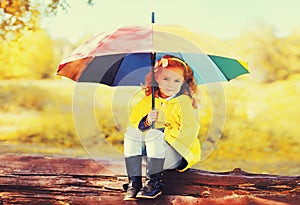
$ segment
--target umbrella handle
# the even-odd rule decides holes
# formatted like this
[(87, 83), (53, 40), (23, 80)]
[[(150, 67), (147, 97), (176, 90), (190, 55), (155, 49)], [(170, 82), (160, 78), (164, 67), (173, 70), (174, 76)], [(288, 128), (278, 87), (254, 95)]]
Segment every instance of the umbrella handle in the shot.
[[(153, 53), (151, 53), (151, 63), (152, 67), (151, 65), (152, 79), (152, 88), (151, 92), (152, 100), (152, 110), (155, 110), (155, 84), (154, 86), (155, 82), (154, 69), (156, 54), (155, 52)], [(154, 130), (155, 125), (155, 121), (154, 123), (153, 121), (151, 126)]]
[[(154, 85), (155, 79), (154, 72), (154, 68), (156, 56), (156, 53), (154, 52), (152, 53), (151, 54), (151, 61), (152, 77), (152, 110), (155, 110), (155, 89)], [(156, 23), (155, 22), (155, 12), (152, 11), (152, 24)], [(155, 122), (154, 123), (153, 121), (151, 126), (153, 130), (155, 126)]]
[(155, 12), (152, 11), (152, 23), (155, 23)]

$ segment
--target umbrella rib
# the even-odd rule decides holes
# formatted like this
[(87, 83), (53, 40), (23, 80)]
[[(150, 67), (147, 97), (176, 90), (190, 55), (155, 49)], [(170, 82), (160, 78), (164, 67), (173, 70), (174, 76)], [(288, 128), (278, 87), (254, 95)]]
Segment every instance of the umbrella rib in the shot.
[[(113, 85), (114, 84), (117, 77), (117, 73), (118, 73), (123, 62), (126, 56), (125, 54), (120, 60), (115, 62), (115, 63), (111, 68), (115, 65), (117, 64), (118, 66), (116, 68), (114, 75), (111, 76), (111, 84)], [(107, 72), (110, 71), (109, 69)]]

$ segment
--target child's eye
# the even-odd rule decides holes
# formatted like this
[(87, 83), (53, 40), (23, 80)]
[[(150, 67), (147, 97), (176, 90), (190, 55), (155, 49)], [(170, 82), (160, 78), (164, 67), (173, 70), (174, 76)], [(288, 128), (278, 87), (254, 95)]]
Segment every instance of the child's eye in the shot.
[(168, 78), (163, 78), (163, 80), (168, 80)]
[(180, 80), (175, 80), (176, 83), (180, 83)]

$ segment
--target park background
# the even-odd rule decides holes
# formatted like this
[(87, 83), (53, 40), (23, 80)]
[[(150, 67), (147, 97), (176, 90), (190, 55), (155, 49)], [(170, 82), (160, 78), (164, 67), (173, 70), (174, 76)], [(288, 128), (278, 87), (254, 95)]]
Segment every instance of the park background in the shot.
[[(97, 126), (84, 119), (86, 130), (83, 138), (79, 136), (74, 123), (72, 106), (76, 82), (55, 75), (58, 63), (84, 41), (96, 33), (110, 30), (124, 25), (145, 24), (150, 21), (151, 11), (155, 11), (157, 24), (178, 24), (190, 28), (205, 42), (210, 52), (239, 58), (248, 62), (251, 73), (222, 84), (226, 103), (226, 118), (221, 137), (214, 152), (206, 159), (200, 162), (196, 167), (200, 169), (215, 171), (227, 171), (239, 167), (248, 172), (287, 175), (300, 175), (300, 126), (300, 108), (298, 104), (300, 100), (300, 17), (296, 9), (300, 6), (298, 2), (293, 0), (277, 1), (228, 1), (221, 3), (217, 1), (163, 1), (125, 1), (129, 3), (97, 1), (67, 1), (52, 1), (62, 3), (49, 7), (47, 0), (31, 4), (30, 11), (32, 16), (31, 21), (23, 24), (24, 29), (15, 28), (10, 30), (3, 19), (9, 17), (3, 15), (1, 22), (0, 65), (0, 152), (5, 153), (53, 155), (58, 156), (106, 158), (121, 157), (123, 136), (127, 118), (121, 113), (129, 106), (121, 102), (116, 106), (112, 107), (117, 89), (99, 85), (86, 85), (86, 89), (93, 89), (97, 86), (95, 94), (95, 115), (97, 119)], [(200, 86), (201, 94), (201, 103), (199, 107), (201, 128), (199, 138), (201, 142), (205, 142), (211, 123), (213, 112), (218, 112), (217, 108), (212, 109), (211, 93), (207, 92), (206, 86)], [(10, 5), (12, 14), (20, 6), (22, 1), (12, 1), (21, 3), (19, 5)], [(125, 89), (120, 93), (131, 96), (133, 89)], [(2, 1), (0, 13), (3, 14), (5, 6)], [(82, 100), (89, 99), (82, 92)], [(85, 119), (84, 112), (81, 117)]]

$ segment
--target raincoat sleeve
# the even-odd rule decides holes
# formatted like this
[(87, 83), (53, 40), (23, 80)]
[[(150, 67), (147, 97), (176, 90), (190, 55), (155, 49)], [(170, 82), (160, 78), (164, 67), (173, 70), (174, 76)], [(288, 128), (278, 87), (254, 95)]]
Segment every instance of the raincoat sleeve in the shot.
[(143, 117), (140, 121), (138, 127), (141, 131), (146, 131), (144, 130), (150, 129), (151, 126), (146, 125), (146, 123), (147, 115)]
[(132, 126), (138, 129), (139, 129), (139, 126), (142, 119), (148, 114), (151, 109), (151, 98), (150, 100), (148, 95), (147, 97), (145, 97), (134, 106), (130, 115), (129, 121), (131, 125)]

